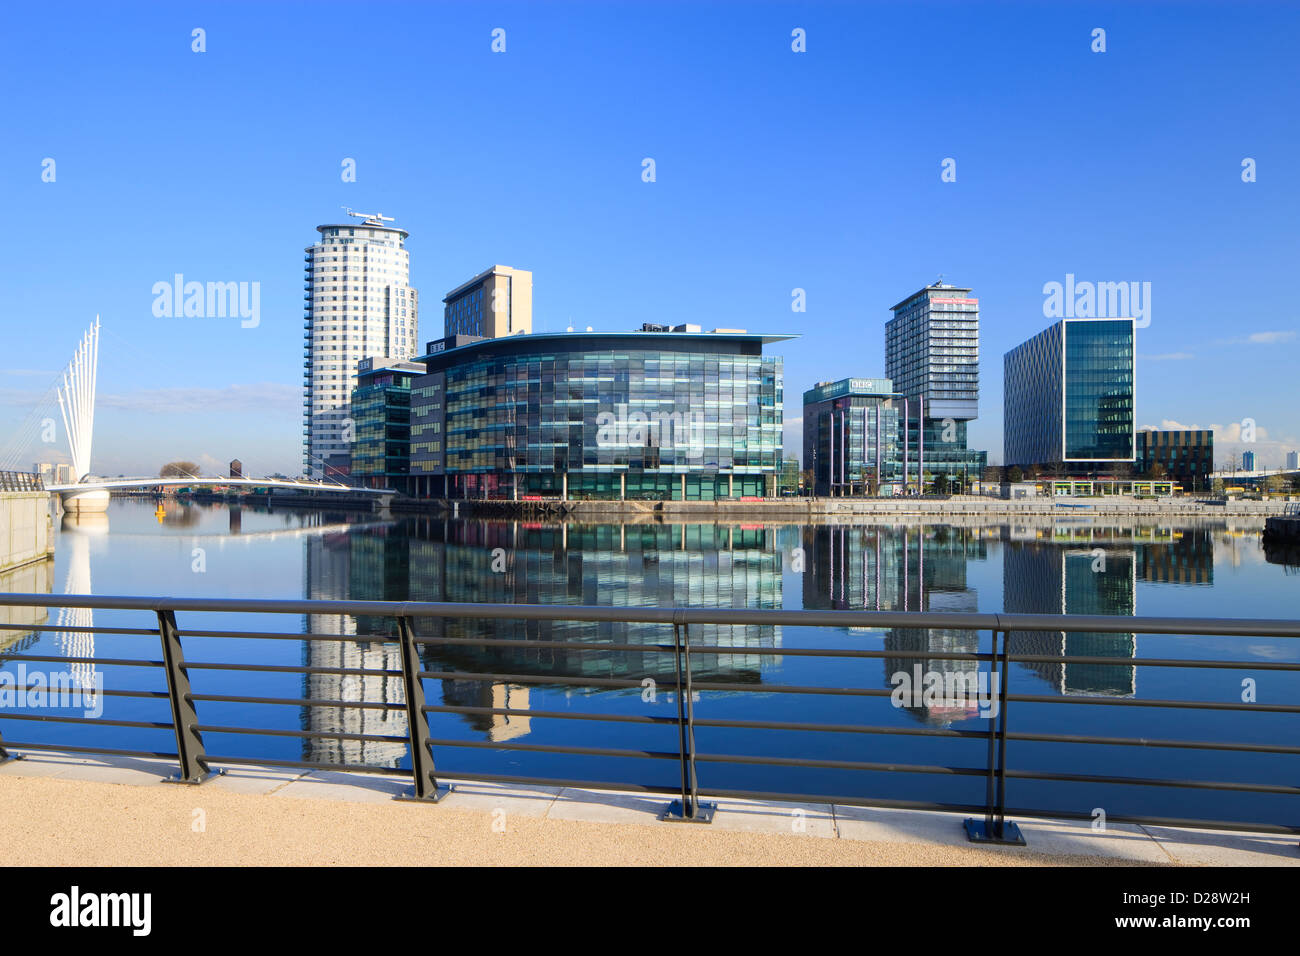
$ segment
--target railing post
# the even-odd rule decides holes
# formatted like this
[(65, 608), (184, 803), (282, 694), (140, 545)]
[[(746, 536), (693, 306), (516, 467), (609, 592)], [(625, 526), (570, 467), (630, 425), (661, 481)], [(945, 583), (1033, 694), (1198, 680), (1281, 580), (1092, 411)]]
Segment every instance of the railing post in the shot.
[(180, 772), (178, 776), (165, 778), (167, 782), (199, 785), (214, 776), (220, 775), (221, 771), (211, 771), (207, 762), (202, 736), (197, 729), (198, 721), (174, 611), (159, 609), (157, 613), (169, 697), (176, 739)]
[(413, 792), (399, 795), (394, 799), (436, 803), (449, 793), (451, 788), (437, 783), (425, 708), (425, 698), (422, 680), (419, 675), (422, 668), (410, 617), (400, 616), (396, 618), (401, 651), (413, 781)]
[(0, 736), (0, 764), (4, 764), (13, 761), (23, 759), (23, 755), (9, 753), (4, 746), (2, 733)]
[(693, 719), (693, 697), (689, 651), (689, 624), (674, 622), (674, 656), (676, 679), (681, 777), (681, 799), (672, 801), (661, 816), (662, 820), (672, 822), (711, 823), (717, 804), (699, 802), (695, 760), (695, 745)]
[(997, 688), (998, 712), (988, 714), (986, 794), (986, 813), (984, 819), (969, 818), (963, 822), (970, 842), (1024, 846), (1025, 841), (1017, 825), (1005, 820), (1005, 783), (1008, 685), (1009, 681), (1009, 631), (1001, 632), (1002, 646), (1000, 655), (998, 647), (999, 630), (995, 629), (991, 632), (990, 676), (990, 689)]

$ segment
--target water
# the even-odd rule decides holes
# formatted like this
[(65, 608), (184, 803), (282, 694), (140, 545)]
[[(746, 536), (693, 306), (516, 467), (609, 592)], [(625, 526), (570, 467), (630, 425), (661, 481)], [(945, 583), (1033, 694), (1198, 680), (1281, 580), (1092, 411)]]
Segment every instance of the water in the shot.
[[(1277, 618), (1296, 616), (1296, 569), (1267, 562), (1256, 521), (1036, 519), (1030, 523), (777, 525), (764, 523), (580, 525), (377, 517), (168, 502), (160, 521), (151, 501), (115, 500), (107, 516), (65, 520), (57, 532), (55, 593), (757, 608), (811, 608)], [(421, 625), (421, 634), (518, 638), (518, 649), (429, 648), (425, 666), (438, 672), (538, 674), (545, 682), (531, 686), (489, 677), (428, 680), (428, 704), (527, 710), (528, 716), (434, 713), (430, 720), (438, 767), (448, 771), (676, 785), (678, 768), (673, 760), (558, 755), (505, 749), (513, 745), (568, 745), (676, 752), (674, 726), (542, 718), (540, 712), (674, 716), (672, 693), (642, 684), (673, 679), (670, 655), (609, 651), (582, 653), (529, 646), (529, 638), (641, 643), (671, 640), (671, 628), (651, 625), (446, 621)], [(784, 649), (822, 647), (915, 651), (902, 659), (829, 659), (734, 652), (694, 655), (695, 679), (727, 688), (701, 691), (695, 714), (702, 719), (797, 721), (920, 729), (986, 730), (975, 701), (892, 704), (888, 697), (766, 692), (774, 684), (890, 690), (895, 672), (969, 670), (971, 665), (935, 660), (927, 654), (988, 649), (990, 635), (960, 629), (891, 631), (757, 625), (691, 628), (692, 644)], [(1054, 703), (1010, 703), (1011, 731), (1295, 745), (1300, 715), (1103, 706), (1082, 701), (1159, 699), (1240, 702), (1248, 678), (1260, 704), (1300, 701), (1298, 672), (1115, 665), (1011, 665), (1010, 692), (1049, 696)], [(404, 710), (200, 702), (200, 719), (205, 725), (362, 733), (403, 739), (346, 741), (208, 731), (208, 754), (408, 768)], [(389, 620), (339, 616), (181, 614), (181, 631), (228, 629), (375, 637), (362, 644), (185, 636), (187, 661), (398, 669), (401, 662)], [(1291, 784), (1300, 756), (1011, 741), (1009, 767), (1070, 773)], [(1008, 804), (1057, 810), (1294, 823), (1296, 796), (1011, 779)], [(984, 740), (700, 727), (696, 738), (701, 755), (759, 755), (984, 768)], [(701, 786), (884, 799), (982, 803), (983, 777), (754, 765), (700, 760)], [(1299, 640), (1042, 632), (1017, 638), (1012, 652), (1116, 657), (1297, 662)], [(194, 693), (401, 703), (401, 678), (193, 669)], [(0, 732), (10, 741), (174, 751), (171, 729), (0, 720)], [(11, 653), (159, 659), (156, 636), (5, 633)], [(158, 669), (98, 664), (65, 667), (110, 689), (162, 690)], [(102, 698), (107, 719), (169, 722), (166, 699)], [(54, 612), (47, 623), (156, 627), (148, 612)], [(583, 688), (592, 677), (634, 680), (628, 689)]]

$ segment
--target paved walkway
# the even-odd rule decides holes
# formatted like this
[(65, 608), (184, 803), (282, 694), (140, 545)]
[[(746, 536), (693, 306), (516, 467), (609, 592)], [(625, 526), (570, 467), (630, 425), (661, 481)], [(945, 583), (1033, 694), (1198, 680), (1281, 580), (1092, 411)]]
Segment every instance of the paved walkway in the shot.
[(324, 771), (308, 773), (239, 767), (198, 787), (162, 783), (175, 770), (174, 762), (34, 754), (0, 766), (0, 839), (8, 865), (796, 865), (1300, 865), (1297, 837), (1121, 826), (1095, 831), (1085, 822), (1019, 821), (1029, 848), (977, 847), (966, 842), (961, 815), (810, 804), (798, 805), (723, 799), (711, 825), (663, 824), (656, 819), (667, 801), (659, 796), (552, 788), (459, 783), (437, 806), (392, 800), (410, 787), (402, 778)]

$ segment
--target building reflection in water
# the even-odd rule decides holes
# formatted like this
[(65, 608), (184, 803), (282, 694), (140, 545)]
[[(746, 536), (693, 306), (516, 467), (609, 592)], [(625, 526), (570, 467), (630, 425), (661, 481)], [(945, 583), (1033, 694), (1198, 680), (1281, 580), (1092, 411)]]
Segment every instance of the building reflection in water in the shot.
[[(618, 607), (697, 607), (775, 609), (782, 607), (782, 569), (776, 529), (742, 526), (638, 524), (589, 525), (419, 518), (387, 526), (305, 540), (308, 597), (365, 600), (501, 603)], [(671, 627), (640, 623), (427, 619), (417, 622), (417, 634), (430, 637), (511, 639), (518, 646), (422, 645), (421, 652), (427, 669), (479, 673), (518, 673), (552, 678), (557, 686), (591, 677), (675, 680), (673, 655), (650, 651), (578, 651), (530, 646), (533, 642), (558, 640), (605, 644), (652, 644), (672, 642)], [(336, 642), (307, 642), (306, 664), (400, 670), (400, 654), (390, 619), (311, 615), (306, 623), (314, 634), (375, 634), (378, 640), (362, 647)], [(530, 706), (529, 686), (469, 677), (440, 681), (443, 703), (494, 710), (526, 711)], [(399, 708), (355, 710), (305, 707), (305, 727), (319, 731), (406, 734), (406, 713)], [(307, 676), (306, 694), (312, 697), (402, 703), (401, 677), (348, 679), (324, 674)], [(693, 656), (692, 670), (696, 680), (755, 685), (774, 659), (742, 652)], [(357, 741), (308, 740), (308, 760), (388, 764), (405, 756), (404, 746)], [(780, 647), (780, 626), (756, 625), (694, 625), (690, 631), (692, 646)], [(490, 741), (505, 741), (530, 733), (529, 717), (518, 714), (462, 714), (465, 723)]]
[[(808, 562), (804, 578), (804, 608), (885, 611), (978, 612), (978, 593), (966, 581), (967, 563), (987, 557), (986, 530), (942, 525), (911, 526), (827, 526), (803, 528), (804, 547)], [(941, 674), (950, 685), (957, 674), (975, 688), (978, 666), (969, 662), (934, 658), (930, 654), (975, 653), (979, 651), (980, 632), (966, 629), (893, 628), (885, 631), (884, 648), (889, 651), (914, 652), (915, 656), (885, 658), (883, 664), (885, 686), (893, 687), (893, 674)], [(944, 726), (976, 715), (978, 701), (907, 705), (903, 709), (926, 724)]]
[[(1093, 519), (1009, 527), (1003, 567), (1004, 608), (1008, 613), (1120, 615), (1137, 615), (1136, 583), (1212, 586), (1214, 557), (1213, 536), (1211, 526), (1104, 525)], [(1135, 696), (1137, 692), (1137, 666), (1096, 664), (1031, 664), (1023, 664), (1063, 695)], [(1011, 653), (1093, 657), (1136, 657), (1135, 633), (1044, 632), (1013, 633), (1010, 644)]]
[[(1113, 547), (1081, 549), (1055, 543), (1009, 542), (1004, 554), (1004, 608), (1008, 613), (1109, 615), (1134, 616), (1136, 609), (1135, 549)], [(1132, 658), (1136, 652), (1136, 634), (1048, 631), (1011, 632), (1008, 645), (1011, 654)], [(1063, 695), (1133, 696), (1136, 692), (1136, 666), (1069, 663), (1025, 663), (1020, 665), (1043, 679)]]
[[(1176, 528), (1138, 525), (1103, 525), (1092, 519), (987, 527), (937, 525), (804, 527), (801, 531), (808, 564), (803, 580), (804, 608), (885, 611), (978, 612), (978, 593), (967, 584), (967, 563), (986, 559), (989, 539), (998, 540), (1003, 550), (1003, 608), (1010, 613), (1135, 615), (1137, 581), (1165, 584), (1211, 585), (1213, 581), (1213, 530), (1209, 527)], [(933, 654), (978, 652), (981, 632), (959, 629), (893, 629), (885, 632), (886, 650), (916, 652), (914, 657), (888, 659), (884, 666), (885, 686), (892, 687), (891, 676), (901, 672), (961, 677), (960, 687), (979, 672), (967, 662), (935, 659)], [(1012, 634), (1011, 654), (1134, 658), (1136, 635), (1053, 631)], [(1063, 694), (1135, 695), (1135, 665), (1025, 664), (1026, 668)], [(964, 704), (905, 707), (921, 722), (943, 726), (975, 715), (977, 706)]]
[[(380, 638), (372, 642), (316, 640), (304, 642), (303, 661), (304, 666), (395, 672), (390, 676), (325, 673), (304, 675), (304, 699), (358, 701), (391, 706), (361, 707), (303, 707), (303, 729), (311, 732), (390, 735), (402, 738), (397, 741), (342, 740), (334, 738), (304, 738), (304, 760), (325, 763), (360, 764), (395, 767), (406, 757), (407, 717), (399, 647)], [(348, 531), (304, 538), (305, 595), (308, 599), (339, 600), (354, 598), (350, 585), (354, 540), (359, 534)], [(306, 616), (305, 631), (322, 635), (357, 635), (359, 622), (353, 616), (315, 614)]]

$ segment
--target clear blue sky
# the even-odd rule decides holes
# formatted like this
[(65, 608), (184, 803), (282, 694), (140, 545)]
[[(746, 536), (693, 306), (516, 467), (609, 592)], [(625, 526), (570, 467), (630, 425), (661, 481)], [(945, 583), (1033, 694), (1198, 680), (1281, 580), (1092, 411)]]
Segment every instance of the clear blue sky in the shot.
[[(302, 250), (344, 206), (391, 215), (409, 232), (413, 283), (422, 293), (421, 341), (441, 336), (441, 295), (494, 262), (534, 271), (534, 328), (630, 329), (652, 320), (802, 334), (784, 346), (788, 450), (796, 452), (802, 391), (818, 380), (884, 374), (883, 329), (889, 306), (941, 275), (981, 298), (981, 413), (970, 442), (1001, 460), (1002, 353), (1045, 326), (1043, 283), (1065, 279), (1151, 282), (1151, 325), (1139, 332), (1138, 424), (1221, 425), (1220, 458), (1241, 419), (1255, 419), (1263, 464), (1300, 445), (1297, 383), (1300, 241), (1300, 75), (1294, 57), (1300, 10), (1294, 3), (772, 3), (174, 3), (10, 5), (5, 13), (0, 174), (8, 224), (0, 235), (0, 446), (29, 410), (98, 311), (103, 321), (94, 470), (150, 474), (169, 459), (189, 458), (213, 467), (239, 456), (253, 472), (301, 470)], [(260, 282), (261, 324), (248, 330), (232, 319), (154, 318), (152, 285), (180, 271), (190, 280)], [(791, 52), (792, 29), (807, 30), (807, 53)], [(357, 160), (357, 183), (341, 182), (343, 158)], [(806, 289), (807, 313), (790, 311), (793, 288)], [(1256, 159), (1258, 182), (1241, 182), (1243, 158)], [(491, 30), (506, 29), (506, 53), (491, 52)], [(941, 161), (956, 159), (957, 182), (941, 182)], [(656, 159), (657, 182), (642, 182), (642, 158)], [(206, 30), (206, 53), (191, 52), (193, 28)], [(1106, 53), (1091, 52), (1096, 27), (1106, 29)], [(56, 181), (41, 182), (44, 158), (55, 159)]]

